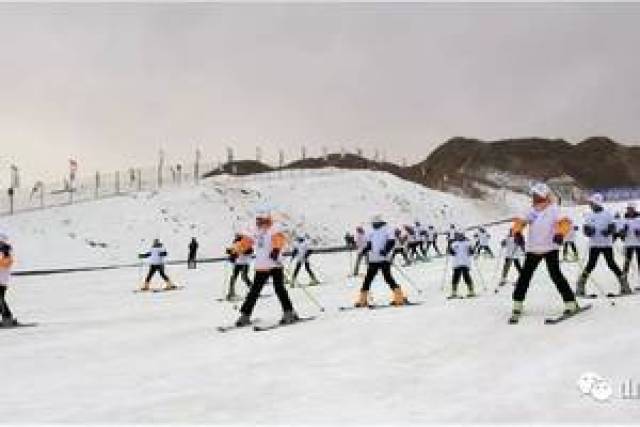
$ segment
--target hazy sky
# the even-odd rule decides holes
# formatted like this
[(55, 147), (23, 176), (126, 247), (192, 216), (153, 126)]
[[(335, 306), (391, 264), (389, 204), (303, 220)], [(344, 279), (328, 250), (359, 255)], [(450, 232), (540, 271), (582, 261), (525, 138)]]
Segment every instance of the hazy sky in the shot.
[(490, 139), (525, 136), (563, 137), (573, 142), (594, 134), (606, 134), (624, 143), (638, 143), (640, 110), (640, 4), (279, 4), (102, 4), (49, 5), (1, 4), (0, 17), (0, 184), (7, 184), (9, 162), (19, 163), (30, 182), (36, 173), (50, 177), (64, 174), (69, 156), (78, 158), (81, 173), (154, 163), (159, 148), (164, 147), (170, 161), (190, 160), (195, 147), (201, 147), (206, 159), (223, 158), (227, 144), (233, 146), (241, 157), (254, 157), (256, 144), (262, 145), (266, 159), (275, 162), (278, 148), (285, 148), (288, 159), (299, 154), (302, 143), (308, 145), (310, 154), (318, 154), (323, 144), (335, 151), (341, 146), (386, 150), (388, 160), (418, 161), (444, 139), (458, 135)]

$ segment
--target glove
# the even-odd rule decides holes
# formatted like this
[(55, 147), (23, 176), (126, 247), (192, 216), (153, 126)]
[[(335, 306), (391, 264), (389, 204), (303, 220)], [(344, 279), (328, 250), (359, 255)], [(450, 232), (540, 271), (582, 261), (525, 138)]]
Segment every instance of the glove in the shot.
[(583, 227), (583, 231), (586, 237), (593, 237), (595, 234), (595, 229), (593, 226), (589, 225), (584, 225)]
[(553, 242), (558, 245), (561, 245), (563, 242), (564, 238), (561, 233), (560, 235), (559, 233), (557, 234), (555, 234), (553, 238)]
[(11, 250), (12, 249), (10, 245), (5, 243), (0, 243), (0, 253), (4, 254), (2, 255), (9, 258)]
[(385, 257), (388, 255), (388, 251), (384, 249), (382, 250), (380, 250), (379, 253), (380, 256)]
[(276, 248), (273, 248), (270, 254), (270, 258), (274, 261), (277, 261), (280, 254), (280, 249)]
[(522, 234), (523, 233), (515, 233), (514, 236), (514, 241), (517, 246), (524, 246), (525, 242), (524, 243), (524, 238)]
[(253, 254), (254, 251), (252, 247), (251, 247), (245, 251), (244, 254), (245, 255), (249, 255)]
[(226, 251), (226, 252), (228, 255), (232, 255), (233, 254), (233, 250), (231, 248), (227, 248)]

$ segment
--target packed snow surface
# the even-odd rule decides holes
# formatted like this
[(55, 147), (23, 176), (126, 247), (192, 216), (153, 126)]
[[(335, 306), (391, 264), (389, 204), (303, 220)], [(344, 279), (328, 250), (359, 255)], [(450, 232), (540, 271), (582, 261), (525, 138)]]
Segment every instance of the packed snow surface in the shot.
[[(316, 320), (266, 332), (254, 332), (250, 329), (219, 333), (214, 327), (233, 322), (238, 314), (232, 304), (214, 301), (224, 294), (229, 267), (227, 263), (201, 264), (196, 271), (173, 265), (166, 271), (184, 290), (153, 294), (132, 293), (140, 284), (143, 271), (138, 268), (75, 274), (16, 278), (7, 298), (19, 320), (39, 322), (38, 327), (0, 330), (3, 396), (0, 417), (3, 423), (148, 423), (339, 424), (453, 422), (530, 422), (631, 423), (640, 419), (640, 400), (620, 399), (619, 385), (628, 380), (640, 381), (638, 329), (640, 296), (617, 299), (615, 307), (603, 299), (593, 300), (594, 309), (555, 326), (544, 325), (544, 317), (560, 313), (562, 304), (542, 265), (534, 278), (520, 325), (508, 326), (511, 284), (494, 293), (498, 260), (482, 257), (475, 262), (473, 274), (480, 297), (469, 300), (446, 300), (450, 277), (444, 257), (393, 271), (411, 300), (425, 301), (421, 306), (339, 312), (336, 307), (352, 304), (362, 278), (347, 278), (352, 259), (349, 253), (314, 255), (310, 259), (323, 284), (307, 290), (327, 309), (322, 313), (299, 287), (289, 292), (300, 315), (317, 315)], [(417, 218), (443, 225), (453, 221), (464, 225), (495, 219), (507, 213), (500, 207), (430, 191), (383, 174), (367, 172), (335, 173), (296, 179), (274, 177), (270, 182), (221, 180), (172, 192), (126, 197), (4, 218), (1, 223), (12, 233), (21, 267), (48, 267), (129, 261), (141, 247), (141, 238), (161, 237), (170, 251), (180, 252), (193, 234), (199, 237), (207, 255), (219, 255), (238, 218), (245, 222), (256, 204), (268, 201), (326, 244), (339, 243), (345, 231), (380, 211), (397, 223)], [(615, 395), (602, 403), (580, 392), (575, 383), (584, 372), (597, 372), (611, 383)], [(253, 316), (265, 325), (278, 320), (281, 313), (271, 286), (266, 286)], [(599, 265), (589, 291), (617, 291), (617, 285), (605, 266)], [(375, 301), (387, 302), (389, 289), (377, 278), (373, 288)], [(567, 263), (562, 268), (573, 284), (580, 265)], [(505, 227), (492, 228), (494, 252)], [(108, 243), (107, 248), (87, 246), (85, 239)], [(573, 209), (568, 212), (579, 220), (581, 212)], [(632, 284), (639, 284), (634, 270)]]

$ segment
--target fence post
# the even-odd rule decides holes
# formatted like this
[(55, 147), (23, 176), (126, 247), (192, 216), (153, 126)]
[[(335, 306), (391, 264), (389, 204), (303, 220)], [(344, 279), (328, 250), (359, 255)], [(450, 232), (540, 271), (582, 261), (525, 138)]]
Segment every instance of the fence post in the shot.
[(95, 179), (95, 198), (98, 199), (100, 194), (100, 173), (98, 172), (96, 172)]
[(44, 209), (45, 206), (44, 201), (45, 185), (43, 182), (40, 187), (40, 205), (41, 209)]
[(115, 173), (115, 194), (119, 194), (120, 192), (120, 173), (121, 172), (117, 171)]
[(9, 214), (12, 215), (13, 215), (14, 211), (14, 189), (13, 187), (9, 187), (8, 190), (9, 201), (10, 205)]
[(139, 191), (143, 190), (142, 189), (142, 173), (140, 167), (137, 171), (138, 190)]

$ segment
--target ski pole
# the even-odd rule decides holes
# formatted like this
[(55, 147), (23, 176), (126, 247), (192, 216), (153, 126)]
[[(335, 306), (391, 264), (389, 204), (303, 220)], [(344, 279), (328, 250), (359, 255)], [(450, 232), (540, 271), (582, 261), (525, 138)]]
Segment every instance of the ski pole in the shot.
[(481, 285), (482, 283), (483, 291), (487, 291), (486, 283), (483, 276), (481, 272), (481, 269), (478, 262), (475, 259), (473, 262), (474, 270), (478, 271), (477, 272), (477, 275), (480, 280)]
[(391, 265), (395, 270), (399, 272), (399, 273), (410, 285), (418, 294), (422, 294), (422, 289), (418, 288), (413, 280), (403, 271), (399, 267), (392, 263)]
[(325, 307), (320, 304), (317, 300), (309, 291), (306, 284), (301, 284), (300, 287), (311, 302), (318, 307), (321, 312), (325, 312)]

